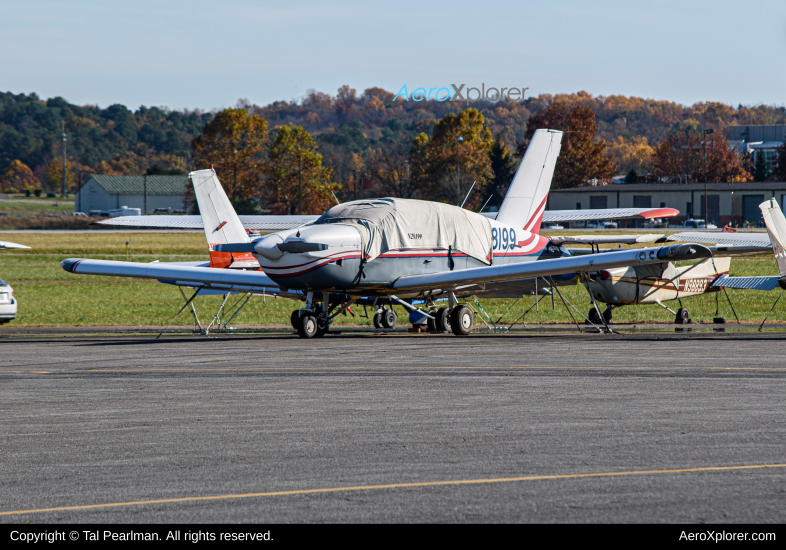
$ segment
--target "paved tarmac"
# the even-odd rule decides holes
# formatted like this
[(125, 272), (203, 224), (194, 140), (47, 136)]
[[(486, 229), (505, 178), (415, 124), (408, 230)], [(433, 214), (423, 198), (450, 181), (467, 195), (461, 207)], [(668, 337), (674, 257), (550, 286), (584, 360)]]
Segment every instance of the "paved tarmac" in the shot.
[(166, 336), (154, 342), (149, 335), (5, 335), (0, 342), (0, 514), (2, 522), (693, 522), (701, 523), (784, 522), (786, 518), (786, 363), (783, 359), (785, 333), (643, 333), (616, 335), (543, 332), (470, 336), (349, 333), (307, 341), (285, 334), (218, 336)]

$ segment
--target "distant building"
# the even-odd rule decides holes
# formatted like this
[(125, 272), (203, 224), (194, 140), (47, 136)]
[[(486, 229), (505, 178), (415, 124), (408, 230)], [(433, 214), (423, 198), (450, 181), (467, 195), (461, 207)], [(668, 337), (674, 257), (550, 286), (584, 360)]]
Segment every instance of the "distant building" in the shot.
[[(707, 219), (719, 226), (729, 223), (742, 226), (747, 222), (754, 225), (761, 225), (761, 214), (758, 205), (768, 199), (775, 198), (782, 208), (786, 199), (786, 182), (740, 182), (734, 183), (707, 183), (707, 217), (704, 212), (704, 183), (679, 184), (675, 183), (645, 183), (612, 185), (552, 190), (548, 196), (547, 210), (601, 209), (608, 208), (675, 208), (682, 214), (678, 217), (669, 219), (669, 223), (681, 224), (688, 218)], [(630, 220), (627, 224), (631, 227), (642, 225), (644, 220)]]
[(752, 153), (754, 162), (759, 154), (763, 156), (767, 173), (771, 173), (773, 164), (776, 160), (778, 155), (778, 148), (782, 146), (786, 137), (786, 125), (755, 125), (753, 126), (731, 126), (727, 128), (727, 137), (732, 145), (741, 153)]
[(114, 175), (92, 175), (82, 186), (75, 196), (75, 211), (88, 212), (94, 210), (106, 212), (123, 207), (134, 208), (140, 208), (143, 214), (152, 213), (157, 209), (166, 209), (171, 212), (184, 209), (184, 197), (188, 179), (187, 175), (169, 176), (158, 175), (138, 176)]

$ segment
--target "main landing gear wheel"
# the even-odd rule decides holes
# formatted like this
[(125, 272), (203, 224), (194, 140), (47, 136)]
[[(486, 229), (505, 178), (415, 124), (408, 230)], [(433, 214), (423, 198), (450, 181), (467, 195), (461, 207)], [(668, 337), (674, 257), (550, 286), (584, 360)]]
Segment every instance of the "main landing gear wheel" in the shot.
[(314, 337), (317, 333), (318, 327), (316, 318), (311, 315), (306, 314), (299, 316), (297, 323), (297, 330), (300, 337), (308, 339)]
[(428, 313), (434, 318), (427, 318), (427, 326), (428, 332), (438, 332), (439, 330), (436, 323), (436, 317), (437, 315), (435, 310), (430, 310)]
[(373, 323), (375, 328), (377, 329), (381, 329), (382, 327), (382, 314), (381, 312), (377, 312), (373, 317)]
[(297, 330), (297, 322), (300, 315), (300, 310), (294, 310), (291, 315), (290, 321), (293, 328), (293, 329)]
[(680, 308), (677, 312), (675, 320), (675, 324), (687, 324), (691, 322), (688, 310), (685, 308)]
[(597, 325), (602, 324), (602, 322), (598, 314), (596, 309), (593, 307), (589, 310), (587, 317), (589, 321), (587, 322)]
[(395, 312), (391, 307), (391, 309), (387, 309), (382, 312), (380, 321), (383, 328), (392, 329), (396, 326), (397, 316)]
[(459, 305), (452, 310), (450, 314), (450, 322), (453, 333), (457, 335), (462, 335), (462, 336), (470, 334), (473, 326), (473, 318), (472, 311), (467, 306)]
[(613, 308), (609, 307), (603, 311), (603, 319), (605, 320), (606, 324), (610, 324), (612, 321), (612, 309)]
[(437, 332), (450, 332), (451, 328), (450, 323), (450, 313), (448, 307), (443, 307), (438, 309), (434, 315), (435, 319), (435, 327)]

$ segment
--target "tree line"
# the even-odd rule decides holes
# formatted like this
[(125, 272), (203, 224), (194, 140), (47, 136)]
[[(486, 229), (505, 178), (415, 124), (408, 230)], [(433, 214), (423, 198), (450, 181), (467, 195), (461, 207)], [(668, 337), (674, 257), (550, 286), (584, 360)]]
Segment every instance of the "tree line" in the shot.
[(234, 108), (212, 113), (141, 107), (133, 112), (118, 104), (105, 108), (71, 105), (60, 97), (44, 101), (33, 95), (0, 93), (0, 192), (39, 188), (58, 190), (63, 179), (62, 134), (66, 132), (66, 181), (72, 190), (91, 173), (109, 174), (180, 173), (214, 164), (239, 208), (285, 213), (319, 211), (335, 201), (334, 195), (343, 200), (374, 196), (412, 197), (460, 204), (471, 187), (469, 207), (498, 206), (535, 129), (547, 127), (566, 131), (554, 178), (555, 188), (607, 183), (614, 174), (628, 174), (628, 180), (669, 181), (714, 181), (764, 179), (786, 179), (786, 156), (769, 175), (749, 158), (730, 149), (723, 130), (731, 124), (786, 124), (786, 109), (772, 106), (732, 107), (717, 103), (698, 103), (688, 107), (671, 102), (619, 96), (595, 97), (585, 93), (554, 95), (543, 94), (520, 101), (421, 102), (393, 100), (394, 94), (375, 87), (360, 93), (343, 85), (334, 96), (311, 90), (302, 100), (258, 106), (241, 99)]

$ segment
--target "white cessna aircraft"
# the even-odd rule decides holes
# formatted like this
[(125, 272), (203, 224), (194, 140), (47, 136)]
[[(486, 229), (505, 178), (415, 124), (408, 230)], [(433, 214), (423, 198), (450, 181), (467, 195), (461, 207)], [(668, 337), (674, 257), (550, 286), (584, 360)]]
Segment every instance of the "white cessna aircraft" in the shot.
[[(390, 198), (362, 200), (339, 204), (305, 225), (250, 240), (235, 212), (216, 211), (216, 225), (204, 231), (223, 232), (229, 242), (215, 245), (216, 252), (253, 255), (263, 271), (249, 271), (218, 268), (78, 259), (63, 260), (62, 267), (72, 273), (174, 280), (207, 286), (238, 289), (276, 287), (282, 292), (295, 293), (306, 300), (295, 321), (301, 338), (325, 335), (333, 319), (358, 299), (371, 298), (415, 309), (405, 300), (419, 298), (431, 302), (436, 297), (448, 297), (449, 307), (436, 311), (438, 325), (449, 325), (455, 335), (469, 335), (473, 325), (472, 310), (456, 302), (455, 291), (472, 286), (479, 288), (488, 283), (683, 260), (697, 260), (710, 257), (711, 251), (702, 245), (684, 244), (610, 252), (575, 257), (538, 234), (552, 175), (560, 147), (562, 132), (547, 130), (537, 130), (495, 219), (440, 203)], [(190, 177), (195, 187), (205, 185), (221, 188), (213, 169), (191, 172)]]

